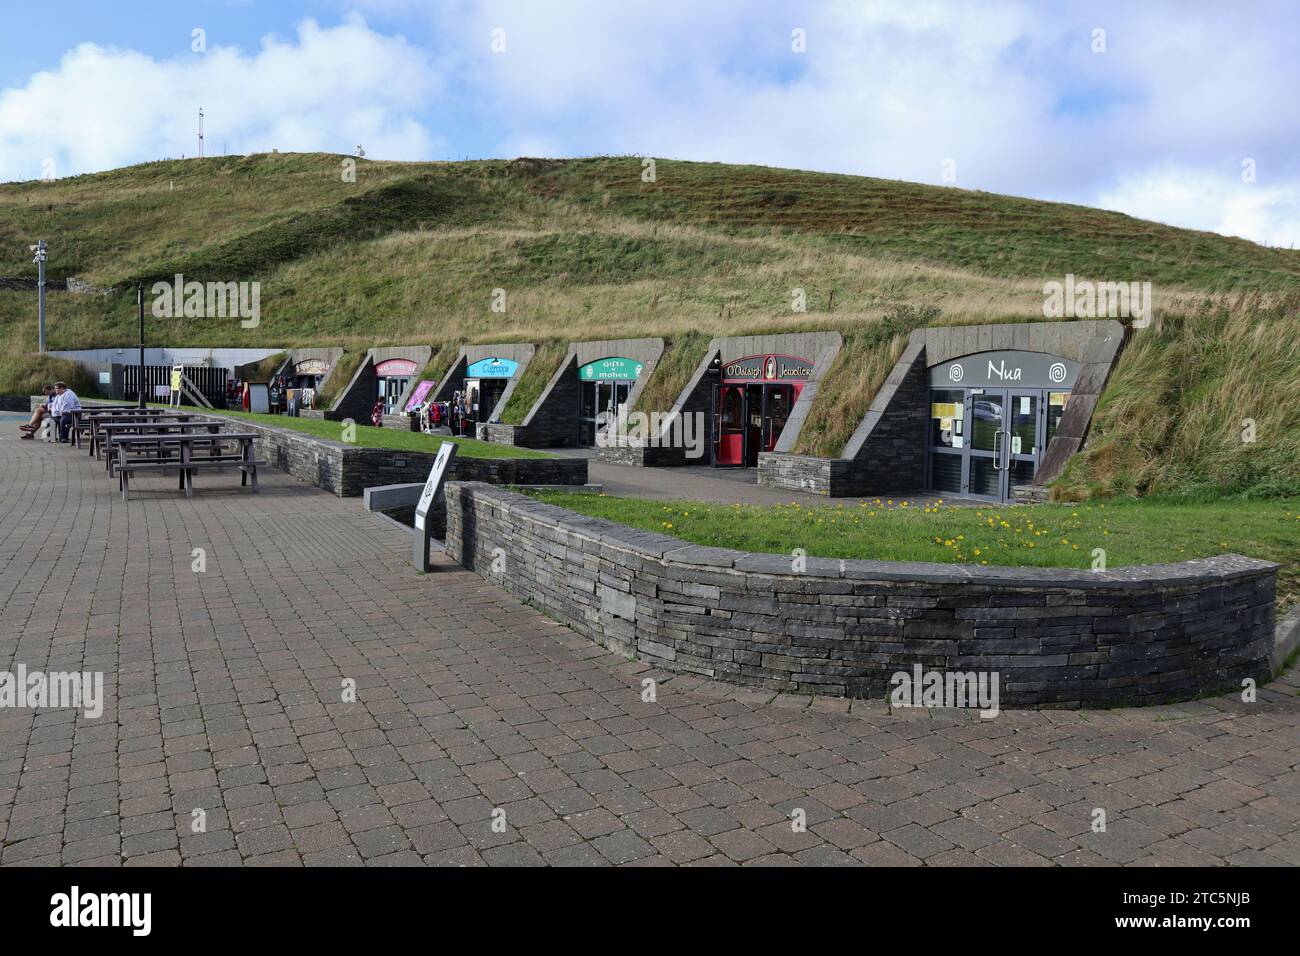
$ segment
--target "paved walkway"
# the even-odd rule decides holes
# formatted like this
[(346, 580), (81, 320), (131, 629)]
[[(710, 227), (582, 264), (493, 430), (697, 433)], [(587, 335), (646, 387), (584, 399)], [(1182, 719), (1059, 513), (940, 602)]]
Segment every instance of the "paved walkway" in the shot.
[[(108, 704), (100, 720), (69, 710), (0, 709), (0, 864), (710, 864), (1300, 864), (1300, 711), (1295, 674), (1271, 686), (1253, 706), (1228, 698), (1151, 709), (1096, 712), (1009, 712), (987, 722), (952, 711), (887, 713), (883, 704), (785, 698), (683, 678), (662, 680), (655, 703), (641, 701), (642, 668), (600, 649), (445, 560), (427, 577), (408, 570), (406, 533), (360, 508), (268, 470), (260, 495), (243, 492), (233, 474), (203, 476), (192, 502), (176, 495), (170, 478), (140, 479), (124, 504), (94, 462), (66, 448), (5, 437), (0, 438), (0, 668), (104, 672)], [(1096, 808), (1106, 812), (1106, 832), (1091, 831)], [(205, 551), (206, 571), (192, 571), (193, 549)], [(357, 701), (343, 701), (343, 682), (356, 681)], [(794, 832), (796, 810), (806, 815), (807, 831)]]

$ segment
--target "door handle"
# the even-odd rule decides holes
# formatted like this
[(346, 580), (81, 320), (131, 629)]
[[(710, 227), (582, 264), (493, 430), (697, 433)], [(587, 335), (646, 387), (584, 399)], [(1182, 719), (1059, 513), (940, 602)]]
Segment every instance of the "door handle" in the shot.
[(996, 470), (1002, 470), (1001, 440), (1003, 436), (1003, 431), (999, 428), (995, 433), (994, 437), (993, 460), (993, 468)]

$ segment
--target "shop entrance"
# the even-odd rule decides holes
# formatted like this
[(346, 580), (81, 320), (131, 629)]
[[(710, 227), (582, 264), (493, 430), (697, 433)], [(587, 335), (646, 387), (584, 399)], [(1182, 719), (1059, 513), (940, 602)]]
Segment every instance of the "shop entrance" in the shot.
[(487, 422), (505, 391), (509, 380), (500, 378), (484, 378), (480, 379), (467, 379), (465, 383), (465, 406), (470, 420), (477, 422)]
[(935, 389), (931, 391), (931, 413), (927, 469), (929, 490), (954, 495), (1004, 502), (1015, 500), (1015, 489), (1032, 483), (1042, 458), (1069, 401), (1070, 392), (1045, 389)]
[(1000, 502), (1014, 501), (1016, 489), (1031, 484), (1067, 406), (1079, 366), (1074, 362), (1044, 353), (1002, 351), (967, 356), (930, 368), (930, 405), (926, 468), (927, 490)]
[(404, 359), (389, 359), (376, 364), (374, 369), (377, 383), (377, 397), (383, 404), (383, 414), (394, 414), (400, 411), (400, 399), (418, 369), (416, 362)]
[(756, 467), (760, 451), (772, 451), (786, 424), (798, 390), (794, 384), (721, 384), (714, 386), (713, 404), (714, 414), (714, 465), (718, 467)]
[(597, 433), (618, 415), (619, 409), (626, 404), (633, 383), (628, 381), (582, 381), (579, 420), (579, 445), (583, 447), (595, 447)]
[(378, 379), (378, 397), (384, 404), (384, 414), (393, 414), (397, 411), (400, 399), (410, 381), (409, 377), (386, 376)]

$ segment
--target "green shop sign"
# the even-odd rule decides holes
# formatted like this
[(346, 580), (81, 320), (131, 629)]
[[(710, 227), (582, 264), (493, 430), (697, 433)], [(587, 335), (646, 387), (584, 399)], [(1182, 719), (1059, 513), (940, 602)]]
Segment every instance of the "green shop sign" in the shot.
[(613, 380), (626, 381), (633, 381), (637, 379), (643, 367), (641, 363), (631, 359), (622, 357), (608, 357), (583, 366), (578, 370), (581, 381)]

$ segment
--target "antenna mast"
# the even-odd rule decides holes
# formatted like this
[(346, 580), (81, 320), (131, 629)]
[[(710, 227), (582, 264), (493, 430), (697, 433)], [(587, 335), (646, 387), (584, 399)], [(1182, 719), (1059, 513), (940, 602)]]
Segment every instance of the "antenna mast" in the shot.
[(199, 125), (198, 129), (199, 151), (199, 158), (204, 158), (204, 115), (203, 108), (199, 107)]

